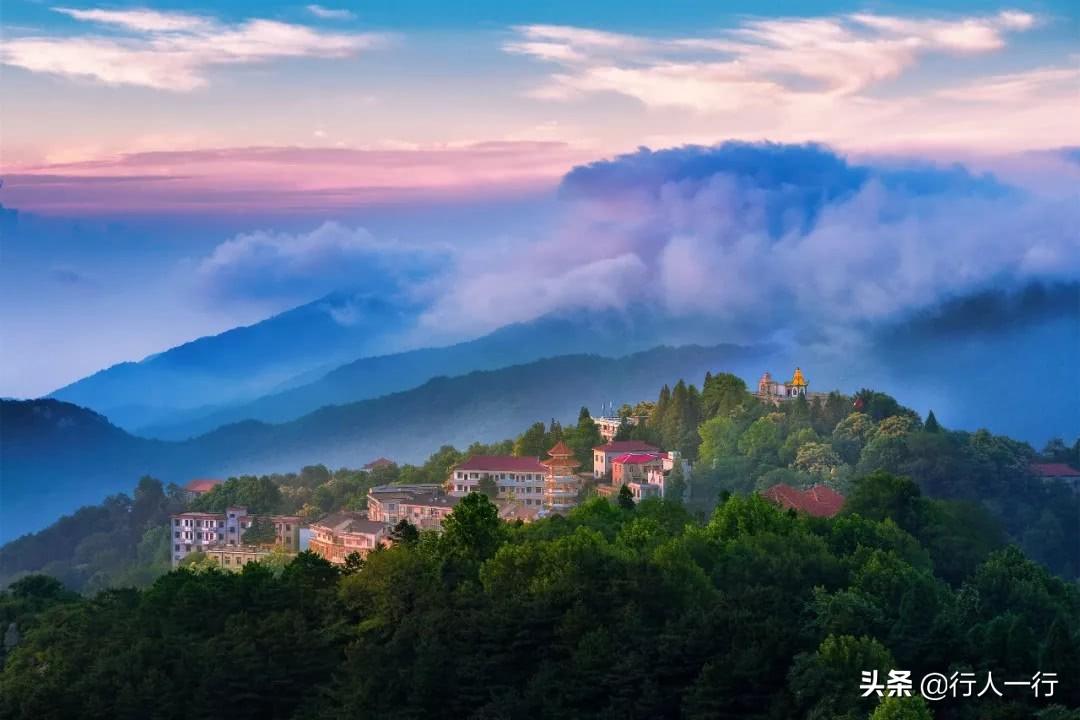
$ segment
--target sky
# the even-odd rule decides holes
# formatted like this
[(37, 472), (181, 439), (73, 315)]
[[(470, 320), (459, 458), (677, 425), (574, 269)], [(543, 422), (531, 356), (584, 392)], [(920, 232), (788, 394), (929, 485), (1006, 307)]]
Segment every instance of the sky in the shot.
[[(734, 281), (792, 242), (837, 271), (814, 277), (802, 300), (845, 328), (911, 311), (924, 302), (1006, 283), (1075, 279), (1077, 157), (1062, 149), (1080, 146), (1080, 6), (1073, 2), (799, 2), (755, 3), (406, 2), (311, 4), (281, 2), (92, 4), (8, 0), (2, 7), (0, 203), (19, 212), (0, 219), (0, 396), (37, 396), (115, 362), (136, 359), (196, 337), (253, 322), (346, 284), (379, 286), (372, 272), (416, 267), (400, 290), (427, 304), (425, 333), (439, 341), (462, 338), (572, 302), (617, 303), (624, 293), (658, 276), (668, 308), (697, 312), (701, 302), (745, 312), (770, 298)], [(828, 157), (838, 159), (837, 196), (814, 226), (771, 237), (770, 198)], [(728, 154), (641, 155), (638, 151), (730, 142), (823, 143), (828, 151), (789, 163), (781, 150), (756, 157), (780, 173), (777, 184), (746, 185)], [(897, 182), (890, 168), (941, 167), (947, 191), (930, 195)], [(870, 286), (853, 283), (881, 262), (902, 264)], [(739, 220), (746, 207), (760, 209), (761, 226)], [(957, 161), (969, 169), (959, 182), (945, 181)], [(987, 196), (984, 172), (1005, 189)], [(711, 168), (708, 182), (694, 175), (695, 162)], [(657, 170), (675, 157), (679, 171)]]

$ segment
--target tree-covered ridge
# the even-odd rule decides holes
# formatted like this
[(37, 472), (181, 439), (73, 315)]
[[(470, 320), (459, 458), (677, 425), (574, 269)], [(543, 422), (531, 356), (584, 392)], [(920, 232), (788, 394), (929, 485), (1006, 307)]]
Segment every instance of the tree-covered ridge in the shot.
[[(941, 521), (937, 501), (925, 498), (912, 482), (879, 472), (853, 482), (848, 508), (836, 519), (817, 519), (782, 511), (756, 495), (728, 497), (704, 523), (677, 503), (653, 500), (626, 507), (595, 498), (568, 514), (527, 525), (501, 523), (488, 499), (470, 494), (452, 513), (441, 536), (421, 532), (342, 571), (307, 553), (279, 571), (253, 563), (241, 573), (175, 571), (145, 590), (109, 590), (92, 599), (72, 596), (40, 577), (23, 579), (0, 595), (0, 622), (18, 619), (24, 634), (0, 673), (0, 716), (15, 718), (110, 717), (379, 718), (868, 718), (1076, 718), (1080, 672), (1080, 591), (1011, 548), (978, 554), (970, 571), (956, 584), (937, 572), (938, 558), (971, 541), (963, 525), (938, 548), (928, 547), (899, 523), (917, 521), (923, 531)], [(997, 678), (1028, 678), (1036, 669), (1060, 674), (1055, 698), (1035, 700), (1029, 691), (920, 704), (859, 697), (860, 671), (893, 668), (925, 672), (992, 671)]]
[[(974, 433), (946, 430), (930, 413), (925, 420), (886, 394), (864, 389), (851, 397), (834, 392), (822, 400), (799, 399), (776, 406), (758, 401), (740, 378), (727, 373), (706, 374), (701, 391), (684, 381), (662, 388), (656, 400), (622, 406), (620, 415), (646, 418), (639, 425), (624, 423), (617, 438), (644, 440), (694, 460), (688, 507), (700, 520), (708, 516), (721, 492), (749, 493), (782, 482), (801, 488), (823, 481), (846, 495), (854, 481), (881, 468), (914, 479), (926, 496), (955, 501), (937, 506), (936, 512), (954, 521), (937, 525), (945, 533), (953, 523), (981, 528), (979, 548), (958, 548), (946, 577), (962, 578), (976, 549), (1012, 542), (1063, 577), (1080, 578), (1080, 496), (1065, 487), (1032, 477), (1027, 468), (1033, 460), (1068, 463), (1080, 468), (1080, 440), (1071, 446), (1055, 438), (1039, 454), (1026, 444), (980, 430)], [(169, 540), (163, 526), (170, 514), (186, 507), (179, 489), (144, 478), (135, 494), (144, 507), (157, 507), (156, 513), (128, 512), (133, 500), (122, 494), (66, 517), (47, 529), (0, 547), (0, 586), (33, 571), (59, 577), (70, 588), (92, 592), (110, 586), (145, 585), (169, 568)], [(374, 485), (398, 483), (443, 483), (456, 464), (477, 453), (542, 457), (560, 439), (573, 449), (584, 470), (592, 468), (592, 447), (601, 441), (586, 408), (582, 408), (576, 424), (564, 427), (558, 420), (534, 423), (514, 439), (490, 444), (474, 443), (463, 450), (444, 444), (421, 465), (380, 466), (368, 471), (312, 465), (293, 473), (234, 477), (189, 503), (187, 509), (220, 512), (230, 505), (246, 506), (254, 513), (295, 514), (310, 520), (341, 509), (365, 510), (368, 490)], [(937, 540), (920, 535), (930, 546)]]
[(981, 430), (974, 432), (946, 430), (930, 413), (925, 422), (913, 411), (886, 394), (865, 389), (849, 397), (833, 391), (824, 400), (800, 398), (776, 406), (756, 399), (737, 376), (722, 373), (707, 375), (701, 391), (681, 380), (671, 388), (664, 386), (656, 402), (635, 411), (624, 407), (625, 414), (647, 413), (649, 421), (636, 426), (624, 425), (620, 437), (646, 440), (695, 460), (691, 486), (692, 506), (700, 512), (709, 512), (719, 492), (747, 493), (784, 483), (800, 488), (823, 482), (848, 495), (855, 481), (881, 469), (913, 479), (926, 496), (955, 501), (938, 509), (957, 522), (984, 528), (984, 541), (991, 544), (999, 531), (1031, 556), (1067, 578), (1080, 576), (1080, 495), (1059, 483), (1048, 483), (1031, 475), (1029, 467), (1034, 460), (1080, 464), (1080, 439), (1070, 448), (1056, 438), (1038, 454), (1027, 444)]

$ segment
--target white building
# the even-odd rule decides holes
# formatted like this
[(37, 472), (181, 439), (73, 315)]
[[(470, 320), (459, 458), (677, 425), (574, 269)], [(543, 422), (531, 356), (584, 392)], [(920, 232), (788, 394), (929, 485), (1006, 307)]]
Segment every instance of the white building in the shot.
[(246, 507), (228, 507), (224, 513), (185, 512), (170, 517), (171, 541), (173, 545), (172, 564), (174, 568), (191, 552), (206, 552), (215, 546), (243, 546), (243, 535), (257, 517), (265, 518), (273, 525), (276, 536), (275, 544), (292, 553), (299, 552), (300, 541), (299, 536), (301, 519), (297, 516), (261, 516), (249, 515)]
[(526, 506), (542, 506), (547, 469), (536, 457), (490, 456), (475, 455), (455, 467), (447, 481), (449, 495), (460, 497), (480, 490), (481, 480), (491, 480), (497, 488), (497, 498), (503, 500), (516, 500)]
[(636, 440), (629, 440), (625, 441), (611, 441), (605, 444), (593, 448), (593, 476), (597, 479), (606, 477), (611, 469), (611, 463), (614, 458), (629, 453), (652, 453), (659, 452), (659, 449), (645, 442)]

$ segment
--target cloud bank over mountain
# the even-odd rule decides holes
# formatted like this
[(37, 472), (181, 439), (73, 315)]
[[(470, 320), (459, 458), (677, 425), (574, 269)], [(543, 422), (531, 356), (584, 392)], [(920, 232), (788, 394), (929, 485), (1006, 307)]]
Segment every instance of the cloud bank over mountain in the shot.
[[(841, 333), (896, 321), (949, 300), (992, 290), (1019, 290), (1033, 283), (1058, 283), (1080, 278), (1080, 210), (1075, 197), (1047, 197), (956, 165), (942, 167), (896, 160), (853, 163), (824, 146), (733, 143), (638, 152), (576, 168), (562, 180), (559, 230), (520, 248), (454, 277), (423, 318), (430, 327), (471, 332), (579, 303), (617, 308), (640, 299), (660, 305), (673, 315), (714, 315), (732, 335), (724, 340), (760, 340), (816, 334), (828, 329)], [(461, 254), (466, 263), (478, 251)]]
[(292, 234), (261, 231), (239, 235), (219, 245), (199, 263), (197, 272), (200, 285), (212, 299), (227, 300), (236, 298), (258, 300), (270, 297), (302, 302), (305, 298), (332, 290), (359, 287), (369, 294), (395, 296), (417, 279), (431, 275), (444, 261), (449, 249), (436, 246), (409, 246), (397, 241), (378, 238), (363, 228), (349, 228), (335, 222), (327, 222), (309, 232)]
[(245, 233), (221, 244), (197, 264), (199, 287), (219, 301), (280, 297), (311, 298), (340, 288), (384, 295), (422, 309), (412, 346), (461, 340), (551, 312), (581, 307), (615, 310), (646, 302), (675, 318), (704, 317), (722, 341), (838, 344), (879, 326), (905, 322), (943, 304), (990, 292), (1017, 293), (1034, 284), (1053, 286), (1080, 280), (1080, 206), (1074, 193), (1019, 186), (959, 164), (936, 165), (912, 158), (852, 160), (823, 145), (730, 142), (711, 147), (689, 146), (655, 151), (647, 149), (574, 168), (561, 180), (553, 228), (524, 237), (456, 238), (450, 227), (435, 240), (402, 242), (332, 222), (303, 233)]

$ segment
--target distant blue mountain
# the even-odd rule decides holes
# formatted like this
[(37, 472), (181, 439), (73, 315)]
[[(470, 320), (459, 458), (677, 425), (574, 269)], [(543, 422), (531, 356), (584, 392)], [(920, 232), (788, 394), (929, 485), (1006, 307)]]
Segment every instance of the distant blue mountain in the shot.
[(0, 422), (4, 429), (0, 451), (0, 542), (42, 527), (82, 505), (99, 502), (105, 495), (128, 490), (144, 473), (179, 484), (195, 477), (294, 470), (309, 463), (356, 467), (376, 456), (386, 456), (399, 461), (420, 461), (447, 442), (463, 448), (474, 441), (496, 441), (519, 433), (534, 421), (556, 419), (573, 423), (582, 404), (597, 409), (606, 401), (633, 401), (655, 397), (659, 386), (685, 377), (699, 384), (706, 371), (722, 369), (750, 374), (764, 362), (757, 350), (727, 345), (710, 347), (661, 347), (617, 359), (595, 355), (568, 355), (450, 378), (437, 377), (414, 389), (364, 401), (327, 407), (284, 424), (244, 421), (183, 442), (151, 440), (127, 433), (90, 410), (54, 400), (0, 401)]
[(200, 338), (133, 363), (125, 361), (50, 393), (49, 397), (87, 407), (105, 415), (116, 425), (129, 429), (170, 420), (178, 413), (198, 408), (242, 402), (310, 380), (340, 364), (360, 356), (386, 352), (400, 334), (413, 326), (417, 309), (360, 294), (338, 292), (249, 326), (239, 327), (217, 335)]
[(413, 388), (439, 375), (458, 375), (477, 370), (488, 370), (554, 356), (581, 353), (597, 353), (607, 356), (620, 356), (662, 344), (708, 343), (709, 336), (704, 323), (696, 319), (676, 323), (647, 307), (634, 307), (626, 311), (585, 309), (550, 314), (529, 322), (508, 325), (480, 338), (445, 347), (431, 348), (360, 358), (336, 368), (312, 382), (302, 384), (247, 402), (175, 413), (174, 420), (136, 427), (136, 432), (147, 437), (179, 440), (204, 433), (222, 425), (251, 419), (269, 422), (281, 422), (293, 419), (324, 406), (353, 402)]

